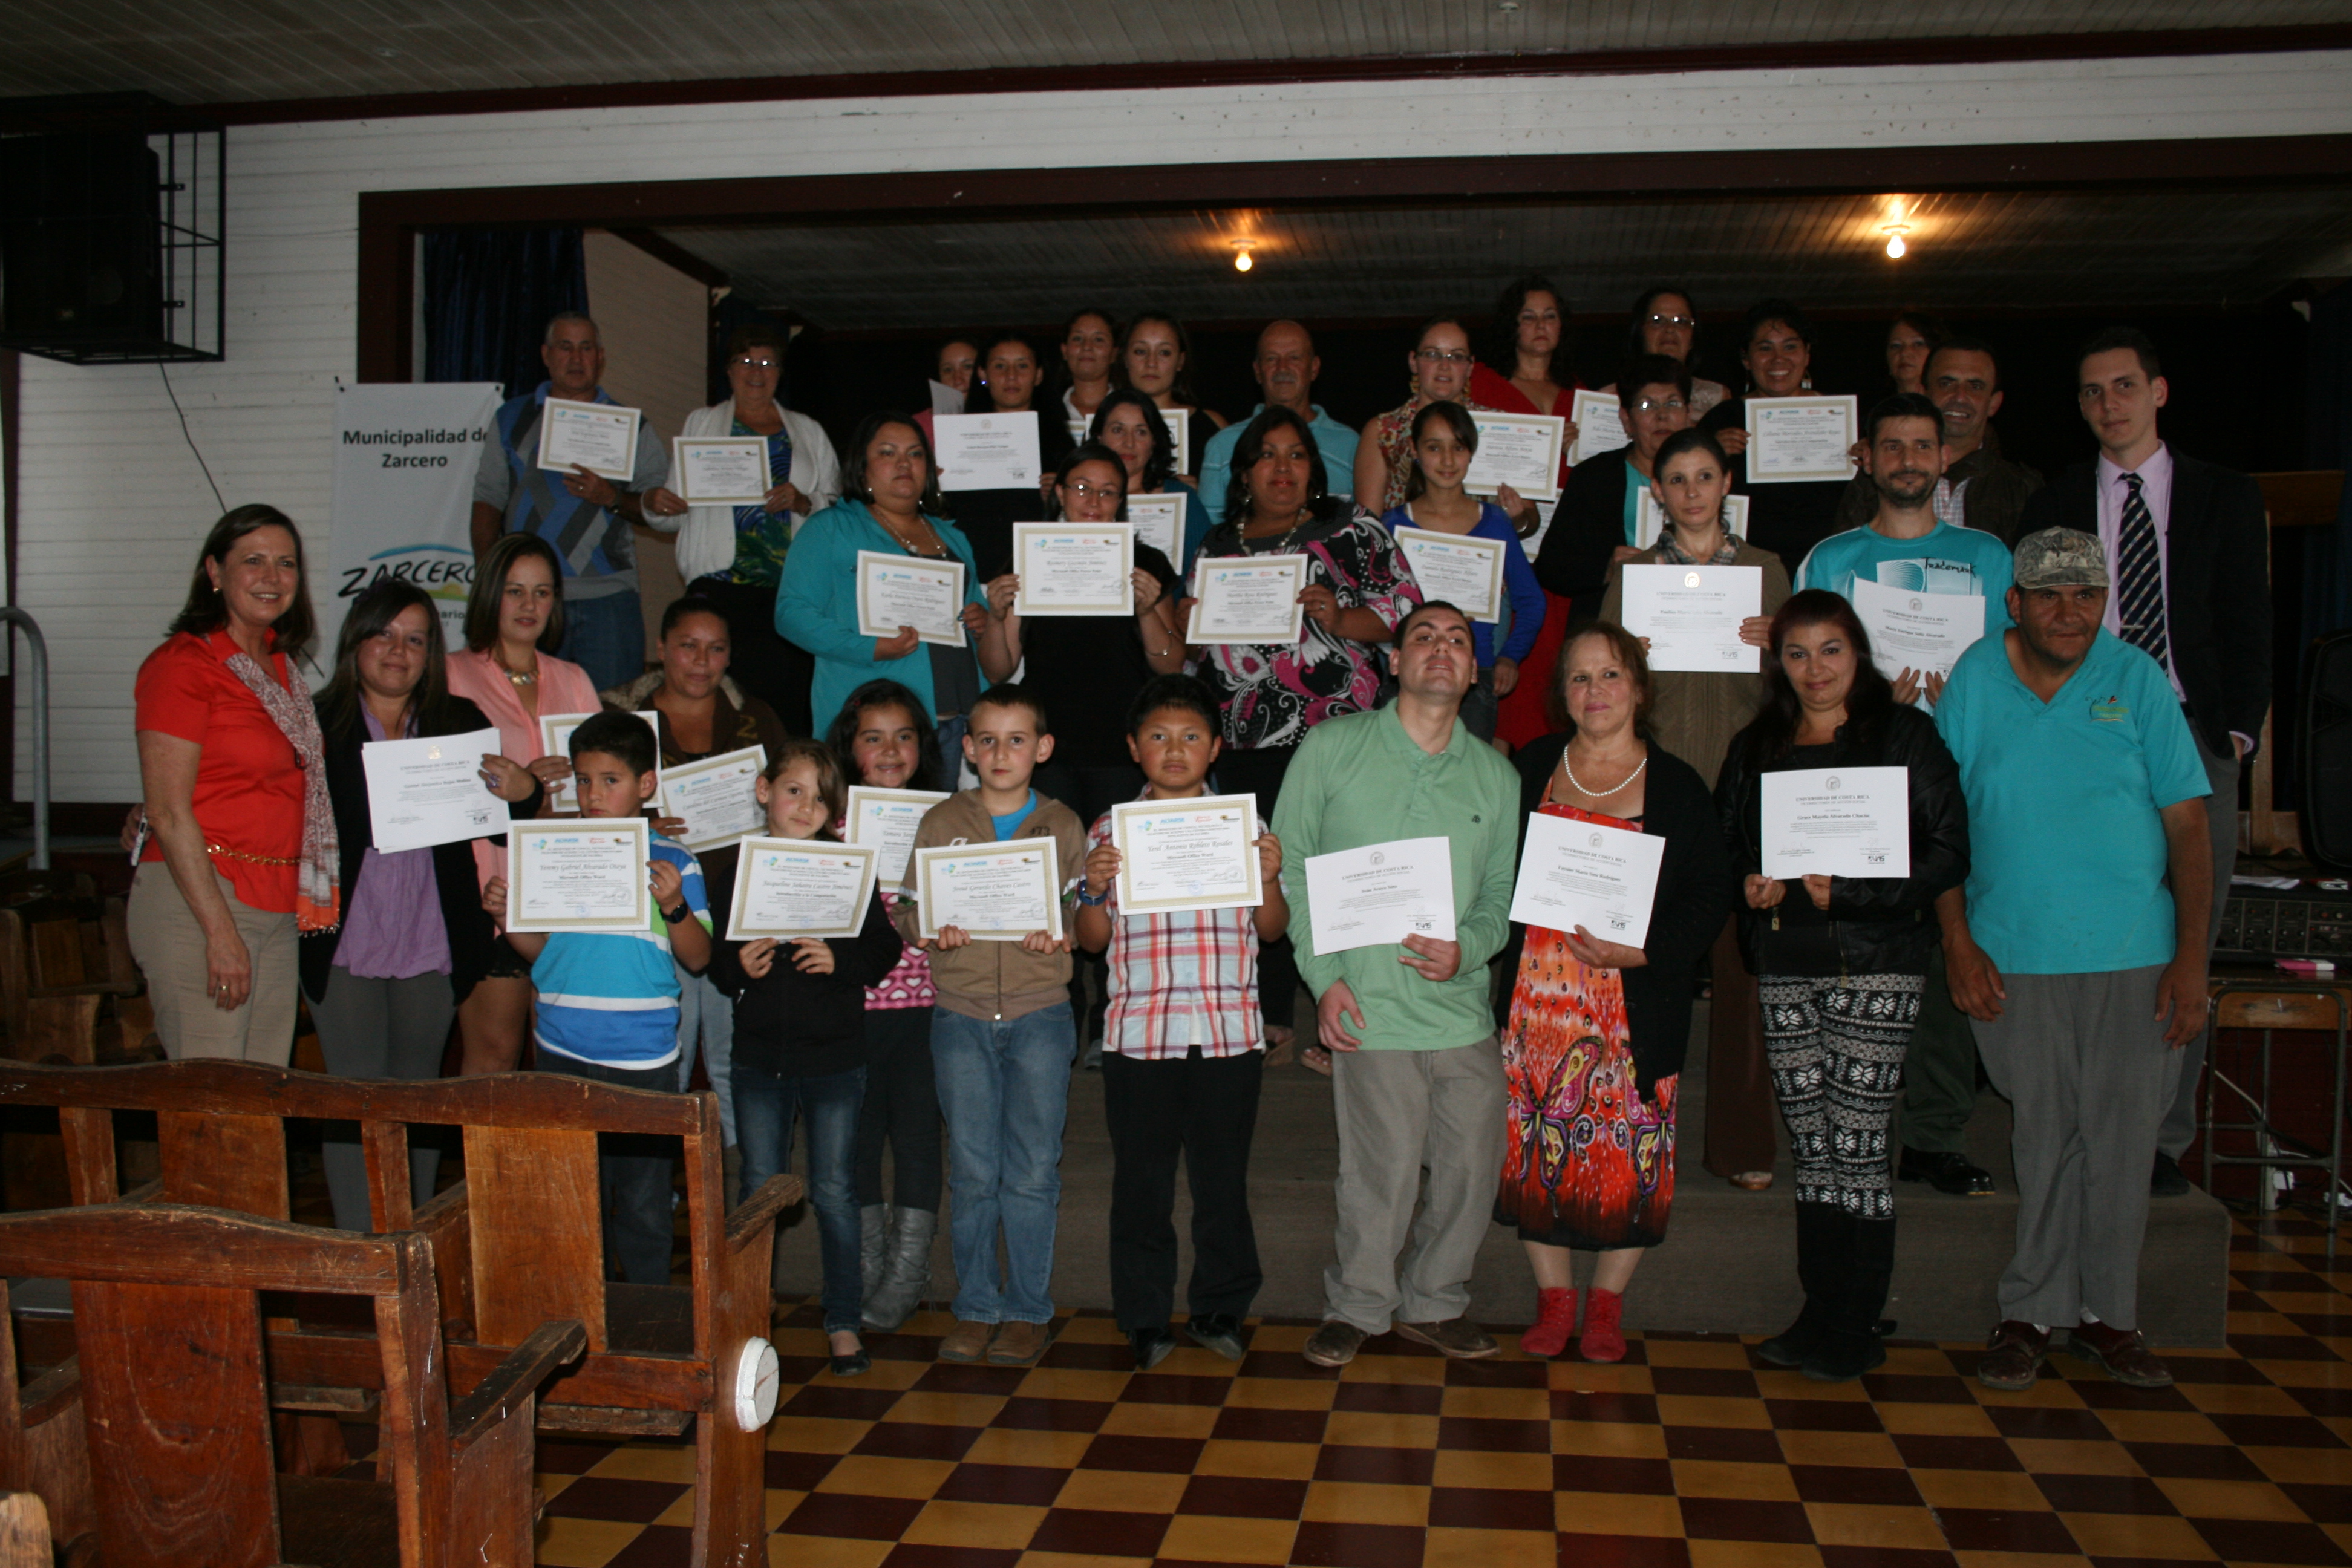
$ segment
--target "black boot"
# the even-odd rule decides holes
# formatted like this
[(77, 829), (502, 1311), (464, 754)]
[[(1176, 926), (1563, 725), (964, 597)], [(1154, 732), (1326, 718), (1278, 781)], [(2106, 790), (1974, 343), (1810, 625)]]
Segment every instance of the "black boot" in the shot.
[(1823, 1340), (1845, 1282), (1852, 1221), (1835, 1204), (1797, 1203), (1797, 1268), (1806, 1300), (1796, 1321), (1784, 1331), (1758, 1344), (1756, 1355), (1769, 1364), (1790, 1368), (1803, 1364)]
[(1801, 1367), (1807, 1378), (1830, 1383), (1851, 1381), (1884, 1364), (1885, 1357), (1881, 1320), (1890, 1289), (1897, 1221), (1891, 1216), (1881, 1219), (1849, 1218), (1851, 1241), (1846, 1282), (1829, 1331), (1816, 1353), (1806, 1357)]

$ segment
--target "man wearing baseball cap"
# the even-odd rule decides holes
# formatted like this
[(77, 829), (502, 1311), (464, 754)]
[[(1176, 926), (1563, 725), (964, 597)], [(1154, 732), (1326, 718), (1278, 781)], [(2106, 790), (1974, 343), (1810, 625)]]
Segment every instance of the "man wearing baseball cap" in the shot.
[(1997, 1289), (2001, 1315), (1978, 1373), (1989, 1387), (2030, 1387), (2055, 1328), (2066, 1331), (2071, 1348), (2131, 1386), (2168, 1386), (2173, 1378), (2137, 1330), (2137, 1284), (2155, 1140), (2180, 1073), (2180, 1047), (2206, 1024), (2205, 938), (2212, 871), (2206, 813), (2210, 784), (2192, 734), (2161, 665), (2101, 627), (2111, 582), (2097, 538), (2074, 529), (2047, 528), (2019, 542), (2007, 603), (2014, 626), (1976, 643), (1956, 662), (1935, 718), (1960, 768), (1973, 851), (1969, 881), (1937, 901), (1953, 1002), (1977, 1021), (1977, 1043), (1993, 1086), (2014, 1104), (2013, 1152), (2021, 1199), (2016, 1251)]

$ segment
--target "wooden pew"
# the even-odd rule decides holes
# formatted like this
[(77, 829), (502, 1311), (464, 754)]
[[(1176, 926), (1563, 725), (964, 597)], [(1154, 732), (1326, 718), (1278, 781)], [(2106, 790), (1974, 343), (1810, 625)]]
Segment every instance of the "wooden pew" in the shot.
[[(199, 1563), (223, 1568), (383, 1563), (428, 1568), (459, 1561), (520, 1567), (532, 1563), (538, 1501), (530, 1427), (538, 1384), (585, 1347), (578, 1321), (545, 1321), (456, 1405), (435, 1371), (443, 1357), (430, 1252), (420, 1236), (363, 1237), (186, 1205), (120, 1204), (0, 1216), (0, 1274), (72, 1279), (82, 1355), (69, 1391), (48, 1390), (39, 1404), (19, 1395), (10, 1340), (0, 1335), (0, 1487), (44, 1491), (59, 1534), (87, 1527), (107, 1568)], [(321, 1292), (361, 1298), (373, 1307), (381, 1387), (379, 1482), (278, 1475), (274, 1462), (259, 1292)], [(79, 1442), (39, 1446), (41, 1434), (63, 1421)]]

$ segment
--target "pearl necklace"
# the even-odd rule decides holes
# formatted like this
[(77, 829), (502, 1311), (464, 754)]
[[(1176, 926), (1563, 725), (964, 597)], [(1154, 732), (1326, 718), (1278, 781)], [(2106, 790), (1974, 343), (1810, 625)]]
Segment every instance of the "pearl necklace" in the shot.
[(1592, 799), (1603, 799), (1622, 792), (1644, 773), (1649, 758), (1645, 752), (1641, 763), (1616, 786), (1607, 791), (1597, 791), (1582, 784), (1576, 775), (1569, 760), (1568, 752), (1564, 748), (1560, 764), (1570, 782), (1580, 793)]

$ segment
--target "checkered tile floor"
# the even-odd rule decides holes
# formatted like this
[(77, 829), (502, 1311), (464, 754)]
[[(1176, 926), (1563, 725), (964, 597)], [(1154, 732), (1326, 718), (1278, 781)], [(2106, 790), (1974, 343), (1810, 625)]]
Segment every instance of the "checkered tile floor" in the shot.
[[(1643, 1335), (1616, 1367), (1519, 1358), (1454, 1363), (1391, 1337), (1372, 1341), (1344, 1373), (1313, 1369), (1297, 1353), (1313, 1324), (1261, 1321), (1238, 1367), (1188, 1345), (1142, 1376), (1107, 1316), (1071, 1318), (1036, 1369), (950, 1365), (931, 1359), (946, 1315), (928, 1312), (874, 1345), (875, 1370), (854, 1381), (830, 1377), (814, 1307), (792, 1311), (777, 1327), (787, 1392), (769, 1439), (770, 1562), (799, 1568), (1035, 1568), (1068, 1564), (1307, 1563), (1351, 1568), (1824, 1564), (1832, 1568), (2007, 1568), (2087, 1560), (2105, 1568), (2162, 1563), (2352, 1563), (2352, 1251), (2330, 1278), (2316, 1223), (2286, 1217), (2236, 1234), (2228, 1350), (2164, 1352), (2179, 1382), (2172, 1390), (2136, 1392), (2062, 1354), (2025, 1394), (1992, 1394), (1970, 1378), (1977, 1346), (1897, 1342), (1885, 1368), (1858, 1385), (1825, 1386), (1755, 1363), (1748, 1343), (1724, 1337)], [(549, 1508), (538, 1561), (576, 1568), (648, 1568), (688, 1563), (691, 1446), (545, 1443), (539, 1452)]]

